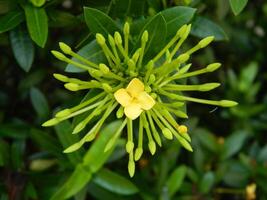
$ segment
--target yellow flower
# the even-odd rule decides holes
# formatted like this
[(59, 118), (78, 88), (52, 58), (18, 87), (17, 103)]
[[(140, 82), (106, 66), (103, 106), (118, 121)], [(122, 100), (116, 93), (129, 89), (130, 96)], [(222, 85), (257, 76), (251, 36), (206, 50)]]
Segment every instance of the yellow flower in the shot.
[(255, 183), (251, 183), (250, 185), (247, 185), (246, 190), (246, 199), (248, 200), (252, 200), (256, 199), (256, 187), (257, 187)]
[(120, 103), (124, 108), (124, 112), (127, 117), (132, 120), (137, 119), (135, 118), (139, 117), (143, 110), (150, 110), (155, 104), (155, 100), (146, 92), (145, 91), (144, 83), (137, 78), (135, 78), (131, 80), (126, 89), (122, 88), (118, 90), (114, 93), (115, 98), (119, 104)]

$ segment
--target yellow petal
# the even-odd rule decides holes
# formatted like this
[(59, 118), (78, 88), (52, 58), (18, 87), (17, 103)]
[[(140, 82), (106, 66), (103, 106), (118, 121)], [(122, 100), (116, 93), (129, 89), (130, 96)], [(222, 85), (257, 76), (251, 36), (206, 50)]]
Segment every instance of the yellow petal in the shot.
[(126, 89), (132, 97), (137, 97), (140, 93), (144, 91), (144, 84), (137, 78), (133, 78), (135, 79), (132, 79), (130, 83), (128, 85)]
[(140, 103), (141, 108), (145, 110), (149, 110), (155, 105), (155, 101), (149, 94), (144, 91), (140, 93), (139, 94), (137, 97), (137, 101), (139, 105)]
[(115, 98), (117, 101), (119, 103), (124, 107), (130, 104), (132, 100), (131, 96), (129, 94), (126, 90), (127, 89), (122, 88), (118, 90), (114, 93)]
[(142, 110), (139, 104), (135, 103), (132, 103), (130, 104), (124, 108), (124, 112), (127, 117), (132, 120), (137, 119), (135, 118), (139, 117), (142, 112)]

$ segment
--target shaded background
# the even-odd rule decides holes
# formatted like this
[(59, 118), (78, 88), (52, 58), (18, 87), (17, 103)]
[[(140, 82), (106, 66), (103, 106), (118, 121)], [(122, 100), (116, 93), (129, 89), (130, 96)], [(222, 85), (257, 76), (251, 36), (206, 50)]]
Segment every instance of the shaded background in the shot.
[[(53, 111), (60, 107), (71, 106), (80, 101), (84, 93), (70, 93), (51, 76), (56, 72), (64, 72), (65, 64), (56, 60), (49, 52), (53, 49), (58, 49), (58, 41), (64, 41), (77, 50), (94, 38), (83, 20), (83, 6), (96, 8), (107, 13), (118, 22), (142, 20), (172, 6), (186, 6), (197, 8), (194, 18), (192, 35), (186, 44), (191, 46), (208, 32), (216, 35), (217, 41), (194, 56), (192, 61), (197, 68), (215, 61), (223, 62), (223, 67), (211, 75), (190, 79), (192, 83), (214, 82), (219, 79), (223, 86), (211, 93), (202, 95), (211, 99), (231, 99), (239, 102), (239, 106), (228, 109), (189, 103), (188, 108), (189, 119), (184, 122), (189, 128), (194, 152), (190, 153), (180, 147), (177, 141), (167, 142), (153, 157), (147, 152), (138, 163), (134, 178), (130, 179), (127, 173), (127, 158), (124, 151), (125, 140), (121, 139), (116, 149), (107, 162), (90, 180), (82, 190), (77, 191), (74, 198), (78, 200), (87, 199), (163, 199), (253, 199), (253, 193), (249, 194), (249, 186), (256, 184), (257, 199), (267, 199), (267, 157), (266, 132), (267, 126), (266, 63), (267, 43), (266, 39), (267, 3), (262, 0), (250, 1), (239, 15), (235, 16), (228, 1), (224, 0), (165, 1), (157, 0), (127, 0), (71, 1), (49, 0), (51, 1), (34, 0), (28, 1), (0, 0), (0, 109), (0, 199), (50, 199), (63, 185), (81, 160), (89, 145), (82, 150), (69, 155), (62, 154), (62, 150), (77, 139), (71, 134), (71, 122), (64, 122), (54, 128), (43, 128), (39, 126), (52, 115)], [(48, 17), (48, 37), (34, 39), (27, 27), (31, 23), (27, 17), (27, 4), (36, 9), (39, 5)], [(71, 188), (81, 184), (82, 180), (77, 180)], [(12, 18), (11, 24), (6, 23)]]

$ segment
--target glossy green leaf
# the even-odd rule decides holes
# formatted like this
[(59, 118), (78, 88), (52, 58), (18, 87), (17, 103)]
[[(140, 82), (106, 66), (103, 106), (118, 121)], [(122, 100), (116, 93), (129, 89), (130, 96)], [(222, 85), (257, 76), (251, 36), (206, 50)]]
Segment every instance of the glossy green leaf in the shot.
[(243, 146), (246, 139), (247, 139), (248, 135), (246, 132), (242, 131), (239, 131), (234, 133), (225, 140), (224, 146), (222, 154), (222, 159), (226, 159), (232, 156), (238, 152), (242, 147)]
[(203, 17), (196, 17), (193, 22), (191, 32), (192, 35), (202, 38), (209, 36), (214, 36), (216, 41), (227, 40), (228, 38), (226, 34), (222, 28), (220, 26), (208, 19)]
[(130, 195), (134, 194), (138, 192), (138, 188), (130, 181), (126, 178), (116, 173), (104, 168), (104, 169), (99, 170), (94, 177), (93, 182), (106, 189), (114, 193), (120, 194), (123, 195)]
[(18, 25), (24, 20), (24, 16), (23, 12), (19, 11), (13, 11), (11, 12), (10, 12), (4, 16), (0, 18), (0, 33), (2, 33), (10, 30), (14, 28)]
[(34, 58), (34, 47), (32, 42), (28, 34), (22, 27), (19, 27), (15, 29), (14, 28), (11, 32), (10, 30), (10, 38), (12, 50), (16, 60), (21, 68), (27, 72), (29, 71), (32, 65)]
[[(98, 64), (99, 63), (106, 63), (106, 59), (103, 52), (101, 48), (97, 43), (95, 40), (86, 45), (77, 52), (78, 54), (91, 61)], [(68, 64), (65, 70), (65, 71), (70, 72), (82, 72), (85, 70), (75, 67), (74, 65), (70, 64)], [(79, 62), (76, 58), (73, 58), (74, 61)]]
[(234, 14), (236, 15), (240, 14), (247, 4), (248, 2), (248, 0), (229, 0), (231, 8)]
[(30, 91), (30, 96), (32, 104), (39, 117), (42, 119), (46, 119), (48, 117), (49, 113), (49, 108), (48, 103), (43, 93), (38, 89), (33, 87)]
[(51, 198), (51, 200), (67, 199), (68, 198), (79, 192), (91, 179), (92, 178), (92, 174), (89, 168), (85, 166), (82, 164), (77, 164), (75, 170), (70, 177), (64, 184)]
[(166, 22), (167, 26), (167, 38), (169, 38), (175, 35), (177, 31), (181, 26), (190, 22), (194, 15), (196, 11), (196, 9), (188, 7), (178, 6), (176, 7), (174, 7), (166, 9), (161, 12)]
[(111, 138), (115, 132), (120, 126), (122, 123), (122, 121), (121, 120), (108, 124), (105, 128), (101, 130), (98, 137), (93, 144), (90, 149), (86, 154), (84, 157), (84, 164), (90, 167), (91, 171), (94, 173), (101, 168), (106, 161), (108, 159), (116, 145), (115, 145), (109, 150), (105, 152), (103, 151), (106, 145)]
[(58, 156), (62, 156), (62, 148), (60, 148), (60, 144), (56, 139), (56, 138), (51, 136), (48, 132), (45, 132), (37, 129), (33, 129), (30, 131), (30, 135), (32, 139), (34, 142), (35, 146), (36, 146), (39, 148), (49, 152), (53, 154)]
[(28, 30), (32, 39), (38, 46), (43, 47), (45, 46), (47, 40), (48, 34), (48, 20), (45, 9), (44, 8), (40, 8), (34, 7), (31, 5), (29, 4), (25, 6), (25, 11), (26, 19)]
[[(55, 129), (58, 137), (63, 147), (62, 154), (63, 152), (63, 150), (68, 147), (74, 143), (79, 141), (79, 136), (77, 135), (72, 134), (72, 127), (70, 122), (66, 120), (65, 120), (55, 126)], [(66, 154), (69, 159), (74, 166), (78, 163), (81, 162), (82, 158), (81, 153), (83, 152), (81, 147), (81, 149), (80, 150), (70, 153)]]
[(139, 40), (137, 43), (138, 47), (140, 46), (141, 42), (141, 37), (144, 31), (147, 30), (148, 32), (148, 42), (146, 43), (145, 54), (145, 58), (153, 58), (162, 48), (165, 43), (166, 35), (167, 31), (167, 27), (166, 22), (162, 14), (160, 13), (159, 13), (148, 21), (141, 31), (139, 36)]
[(185, 166), (182, 166), (178, 167), (172, 172), (167, 181), (167, 185), (168, 191), (169, 196), (171, 197), (178, 191), (182, 184), (185, 177), (187, 171), (187, 167)]
[(209, 172), (205, 173), (200, 182), (199, 188), (202, 193), (208, 193), (211, 189), (215, 182), (215, 176), (213, 172)]
[[(106, 152), (104, 152), (104, 148), (109, 140), (113, 135), (116, 130), (120, 127), (122, 121), (116, 121), (111, 123), (101, 130), (99, 135), (85, 155), (82, 164), (78, 161), (76, 163), (77, 167), (71, 176), (61, 188), (53, 195), (52, 200), (62, 199), (66, 199), (76, 194), (90, 181), (92, 174), (96, 172), (101, 168), (112, 152), (115, 146)], [(57, 125), (58, 126), (61, 124)]]
[(109, 16), (102, 12), (97, 9), (86, 7), (84, 9), (84, 15), (85, 21), (91, 32), (95, 35), (96, 33), (100, 33), (107, 37), (108, 35), (109, 34), (113, 35), (115, 31), (120, 31), (120, 30), (116, 24)]

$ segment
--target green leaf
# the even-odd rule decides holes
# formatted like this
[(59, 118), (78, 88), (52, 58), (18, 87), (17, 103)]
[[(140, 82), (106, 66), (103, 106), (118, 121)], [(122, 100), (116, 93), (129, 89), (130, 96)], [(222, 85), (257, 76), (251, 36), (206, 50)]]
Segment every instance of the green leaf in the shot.
[(32, 65), (34, 57), (34, 47), (32, 42), (28, 34), (22, 27), (19, 27), (10, 31), (10, 38), (12, 50), (16, 60), (21, 68), (25, 70), (27, 72), (29, 71)]
[(19, 11), (13, 11), (11, 12), (10, 12), (4, 16), (0, 18), (0, 33), (2, 33), (10, 30), (14, 28), (18, 25), (24, 20), (24, 16), (23, 12)]
[(239, 131), (232, 134), (232, 135), (227, 138), (226, 138), (223, 149), (222, 154), (222, 159), (226, 159), (232, 156), (239, 151), (242, 147), (244, 143), (248, 136), (249, 135), (245, 132), (243, 131)]
[[(79, 136), (77, 135), (72, 134), (72, 127), (70, 122), (66, 120), (65, 120), (55, 126), (55, 129), (58, 137), (64, 149), (68, 147), (74, 143), (79, 141)], [(82, 160), (82, 156), (81, 155), (82, 151), (82, 147), (81, 149), (72, 153), (70, 153), (66, 154), (69, 159), (74, 166)]]
[(169, 196), (171, 197), (178, 191), (182, 184), (185, 177), (187, 171), (187, 167), (185, 166), (182, 166), (178, 167), (172, 172), (167, 181), (167, 185), (168, 191)]
[(243, 68), (240, 74), (240, 79), (238, 85), (240, 91), (248, 93), (250, 89), (251, 90), (253, 86), (253, 82), (255, 79), (258, 73), (258, 64), (255, 62), (251, 62), (247, 67)]
[(196, 11), (196, 9), (188, 7), (178, 6), (176, 7), (174, 7), (166, 9), (161, 12), (166, 22), (167, 26), (167, 38), (169, 38), (175, 35), (178, 29), (183, 25), (190, 22), (194, 15)]
[(96, 33), (100, 33), (106, 37), (110, 34), (113, 35), (115, 31), (120, 31), (119, 27), (116, 24), (109, 16), (102, 12), (97, 9), (86, 7), (84, 9), (84, 13), (85, 21), (91, 32), (95, 35)]
[(229, 0), (231, 8), (234, 14), (236, 15), (240, 14), (243, 9), (244, 9), (248, 2), (248, 0)]
[[(86, 45), (77, 52), (78, 54), (91, 61), (98, 64), (99, 63), (106, 63), (106, 58), (101, 48), (94, 39), (93, 41)], [(82, 72), (85, 70), (75, 67), (74, 65), (70, 64), (68, 64), (65, 70), (67, 72)], [(73, 58), (74, 61), (79, 62), (76, 58)]]
[(89, 150), (84, 157), (84, 164), (90, 167), (91, 171), (94, 173), (100, 169), (109, 157), (111, 154), (116, 145), (115, 145), (109, 150), (105, 152), (103, 151), (105, 147), (108, 142), (112, 137), (115, 131), (119, 128), (122, 123), (122, 121), (121, 120), (108, 124), (104, 129), (100, 131), (99, 135)]
[(208, 132), (208, 130), (204, 129), (197, 129), (196, 131), (198, 140), (199, 140), (202, 145), (210, 151), (215, 153), (218, 152), (218, 143), (215, 137), (212, 133)]
[(45, 9), (44, 8), (40, 8), (34, 7), (31, 5), (29, 4), (24, 7), (25, 11), (26, 19), (28, 30), (32, 39), (38, 46), (43, 47), (44, 47), (47, 40), (48, 34), (48, 20)]
[(208, 193), (211, 189), (215, 182), (215, 176), (213, 172), (209, 172), (205, 173), (200, 182), (199, 188), (202, 193)]
[(12, 164), (15, 169), (22, 169), (24, 164), (24, 159), (25, 145), (26, 147), (25, 142), (25, 140), (17, 140), (13, 142), (11, 148), (11, 156)]
[[(56, 193), (51, 199), (52, 200), (65, 199), (70, 197), (76, 194), (90, 181), (92, 174), (99, 170), (101, 168), (112, 152), (115, 146), (108, 151), (104, 153), (104, 148), (109, 140), (113, 135), (115, 131), (120, 127), (122, 121), (115, 121), (106, 126), (103, 130), (101, 130), (99, 135), (88, 151), (84, 157), (83, 162), (77, 165), (80, 162), (76, 162), (77, 167), (71, 176), (66, 182)], [(57, 125), (58, 126), (61, 124)]]
[(60, 148), (60, 145), (58, 141), (48, 133), (37, 129), (33, 129), (30, 131), (30, 135), (32, 139), (36, 145), (36, 146), (53, 154), (57, 156), (62, 156), (62, 148)]
[(203, 17), (196, 17), (194, 21), (193, 22), (191, 32), (192, 35), (202, 38), (209, 36), (214, 36), (216, 41), (227, 40), (228, 40), (228, 38), (226, 34), (222, 28), (215, 23)]
[(144, 31), (147, 30), (148, 32), (148, 42), (146, 43), (145, 56), (147, 58), (151, 58), (157, 54), (162, 48), (165, 43), (166, 35), (167, 31), (167, 27), (166, 22), (162, 14), (160, 13), (156, 15), (148, 21), (141, 31), (139, 37), (139, 42), (137, 42), (138, 47), (141, 43), (141, 38)]
[(46, 0), (30, 0), (33, 5), (37, 7), (41, 7), (43, 4), (44, 6), (44, 4)]
[(52, 27), (69, 27), (75, 25), (77, 25), (79, 21), (77, 17), (68, 12), (60, 11), (61, 10), (56, 10), (52, 9), (54, 10), (48, 10), (47, 13), (49, 17), (50, 21), (49, 22), (49, 26)]
[(9, 162), (10, 156), (10, 149), (9, 144), (5, 141), (1, 139), (0, 140), (0, 167), (7, 166)]
[(39, 117), (42, 119), (46, 119), (48, 117), (50, 110), (49, 112), (49, 107), (46, 99), (43, 93), (38, 89), (33, 87), (30, 91), (30, 96), (32, 104)]
[(138, 188), (131, 182), (127, 179), (122, 176), (107, 169), (102, 169), (98, 171), (94, 177), (93, 182), (106, 189), (114, 193), (120, 194), (123, 195), (130, 195), (134, 194), (138, 192)]
[(85, 166), (82, 164), (78, 164), (74, 171), (70, 177), (64, 184), (51, 198), (51, 200), (67, 199), (68, 198), (79, 192), (90, 180), (92, 178), (92, 174), (89, 168)]

